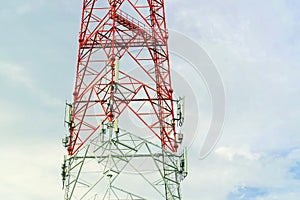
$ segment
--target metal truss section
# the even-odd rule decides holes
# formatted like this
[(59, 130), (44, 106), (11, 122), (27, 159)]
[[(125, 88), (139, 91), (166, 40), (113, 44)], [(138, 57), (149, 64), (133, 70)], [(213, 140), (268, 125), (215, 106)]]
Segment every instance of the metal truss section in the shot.
[(150, 141), (137, 136), (122, 129), (119, 133), (113, 132), (113, 127), (108, 126), (108, 132), (99, 134), (79, 151), (65, 160), (65, 166), (66, 192), (65, 200), (78, 199), (89, 199), (98, 200), (102, 199), (117, 200), (126, 199), (130, 200), (153, 199), (172, 199), (174, 200), (181, 199), (180, 188), (180, 182), (186, 175), (184, 164), (186, 158), (184, 153), (180, 154), (164, 149)]
[[(83, 0), (75, 83), (72, 104), (67, 104), (68, 109), (65, 119), (69, 129), (69, 135), (62, 140), (69, 154), (64, 159), (62, 175), (65, 189), (65, 200), (90, 199), (96, 200), (101, 199), (156, 199), (177, 200), (181, 199), (180, 188), (180, 182), (187, 174), (186, 151), (180, 152), (183, 135), (180, 129), (184, 120), (184, 99), (174, 100), (173, 93), (168, 47), (168, 33), (166, 23), (164, 0)], [(127, 131), (118, 128), (123, 126)]]
[[(83, 0), (82, 18), (80, 34), (75, 86), (73, 94), (74, 98), (70, 120), (70, 138), (68, 147), (69, 155), (75, 154), (100, 128), (100, 122), (94, 124), (95, 118), (101, 118), (101, 122), (112, 122), (122, 116), (124, 112), (131, 112), (136, 116), (135, 120), (144, 124), (149, 135), (155, 135), (164, 148), (176, 152), (178, 148), (176, 122), (174, 111), (173, 89), (171, 85), (170, 68), (167, 40), (167, 33), (163, 0), (111, 0), (107, 1), (93, 0)], [(131, 74), (132, 69), (138, 70), (146, 79)], [(149, 122), (149, 118), (154, 119)]]

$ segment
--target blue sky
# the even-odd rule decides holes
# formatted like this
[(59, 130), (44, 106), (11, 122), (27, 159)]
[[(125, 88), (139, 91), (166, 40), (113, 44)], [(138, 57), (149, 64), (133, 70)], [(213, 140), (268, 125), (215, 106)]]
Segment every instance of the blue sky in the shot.
[[(300, 133), (298, 124), (300, 119), (299, 63), (300, 59), (300, 15), (299, 10), (300, 4), (297, 0), (243, 1), (232, 0), (224, 1), (211, 1), (197, 0), (183, 1), (166, 1), (169, 28), (184, 33), (203, 47), (217, 67), (223, 80), (226, 94), (226, 118), (222, 136), (218, 144), (210, 156), (203, 160), (198, 159), (202, 136), (198, 135), (189, 150), (190, 169), (189, 176), (184, 180), (182, 188), (185, 199), (226, 200), (273, 200), (282, 199), (297, 200), (300, 195)], [(64, 152), (60, 142), (66, 131), (63, 126), (64, 104), (66, 99), (71, 100), (74, 81), (81, 6), (81, 1), (14, 0), (2, 2), (0, 10), (0, 86), (1, 90), (0, 107), (0, 158), (1, 162), (0, 181), (0, 198), (10, 200), (64, 199), (61, 189), (60, 168)], [(209, 121), (209, 117), (202, 116), (204, 122)]]

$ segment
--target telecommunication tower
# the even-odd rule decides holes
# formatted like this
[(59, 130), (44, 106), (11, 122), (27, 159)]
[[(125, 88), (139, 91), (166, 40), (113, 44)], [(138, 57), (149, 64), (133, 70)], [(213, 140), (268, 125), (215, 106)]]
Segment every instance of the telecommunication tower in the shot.
[(73, 94), (73, 103), (66, 105), (66, 115), (65, 120), (69, 129), (69, 134), (62, 140), (69, 154), (64, 157), (62, 168), (62, 177), (65, 194), (65, 200), (86, 199), (175, 199), (182, 199), (180, 188), (180, 182), (187, 176), (187, 163), (186, 148), (181, 147), (183, 136), (180, 129), (184, 120), (184, 98), (175, 99), (171, 82), (168, 46), (168, 33), (166, 24), (164, 0), (83, 0), (82, 14), (79, 41), (78, 58), (76, 72), (75, 88)]

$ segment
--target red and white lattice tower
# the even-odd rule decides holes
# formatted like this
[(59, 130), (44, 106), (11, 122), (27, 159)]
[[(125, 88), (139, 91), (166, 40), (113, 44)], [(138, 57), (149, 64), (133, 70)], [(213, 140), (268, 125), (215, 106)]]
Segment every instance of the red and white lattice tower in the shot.
[(72, 104), (67, 104), (68, 112), (66, 119), (69, 129), (69, 135), (62, 140), (69, 154), (64, 159), (62, 175), (65, 191), (65, 200), (74, 199), (181, 199), (180, 182), (187, 174), (186, 150), (180, 147), (182, 139), (182, 133), (178, 131), (183, 122), (183, 98), (173, 100), (173, 90), (171, 82), (168, 46), (168, 34), (166, 24), (164, 0), (83, 0), (82, 17), (79, 40), (79, 45), (75, 87), (73, 94), (74, 98)]

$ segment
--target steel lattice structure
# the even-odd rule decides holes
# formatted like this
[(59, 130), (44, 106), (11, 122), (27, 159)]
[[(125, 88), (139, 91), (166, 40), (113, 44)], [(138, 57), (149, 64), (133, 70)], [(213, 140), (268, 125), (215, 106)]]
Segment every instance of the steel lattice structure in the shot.
[[(69, 152), (64, 161), (62, 174), (65, 187), (65, 200), (74, 199), (181, 199), (180, 188), (180, 181), (187, 175), (186, 151), (178, 153), (178, 148), (182, 140), (182, 135), (177, 129), (183, 124), (183, 106), (181, 100), (174, 100), (170, 72), (170, 66), (168, 48), (168, 34), (166, 25), (164, 0), (83, 0), (82, 19), (80, 31), (78, 57), (73, 103), (68, 105), (68, 117), (66, 121), (69, 128), (69, 135), (62, 141)], [(132, 128), (135, 123), (141, 124), (143, 128)], [(130, 186), (128, 180), (134, 181)], [(136, 183), (142, 184), (132, 188)]]

